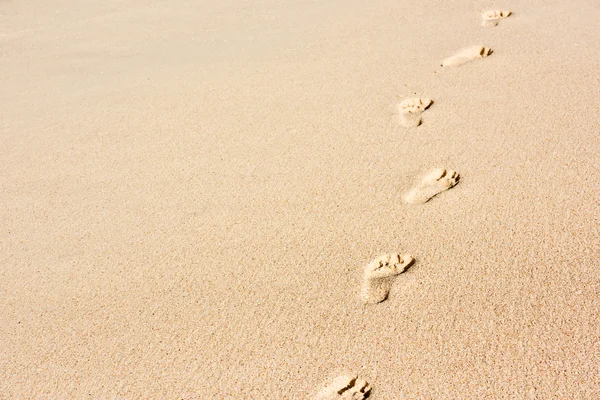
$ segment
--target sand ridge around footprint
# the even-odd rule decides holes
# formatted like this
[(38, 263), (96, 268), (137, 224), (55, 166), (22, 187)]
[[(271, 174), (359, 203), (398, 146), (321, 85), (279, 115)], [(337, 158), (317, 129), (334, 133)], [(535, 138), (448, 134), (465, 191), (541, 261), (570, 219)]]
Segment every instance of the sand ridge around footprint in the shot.
[(482, 20), (481, 25), (486, 27), (490, 27), (497, 26), (500, 20), (506, 18), (512, 14), (510, 10), (504, 10), (492, 9), (494, 10), (489, 10), (482, 12), (481, 16)]
[(313, 400), (361, 400), (366, 399), (370, 396), (371, 388), (367, 382), (355, 375), (343, 375), (335, 378), (330, 384), (325, 387), (315, 396)]
[(425, 203), (438, 194), (453, 187), (458, 183), (460, 176), (455, 170), (448, 170), (441, 168), (435, 168), (425, 175), (418, 184), (407, 192), (404, 197), (405, 203), (412, 204), (421, 204)]
[(361, 298), (364, 303), (377, 304), (387, 299), (393, 283), (396, 276), (406, 271), (415, 261), (413, 257), (407, 254), (401, 255), (398, 253), (391, 253), (378, 256), (365, 267), (363, 275), (363, 280), (361, 288)]
[(447, 58), (443, 60), (441, 65), (444, 67), (451, 67), (458, 66), (477, 59), (484, 58), (492, 54), (492, 50), (483, 46), (471, 46), (473, 47), (466, 48), (460, 51), (454, 55)]
[(421, 114), (433, 104), (433, 100), (426, 98), (406, 98), (397, 105), (397, 108), (401, 125), (407, 128), (418, 127), (422, 122)]

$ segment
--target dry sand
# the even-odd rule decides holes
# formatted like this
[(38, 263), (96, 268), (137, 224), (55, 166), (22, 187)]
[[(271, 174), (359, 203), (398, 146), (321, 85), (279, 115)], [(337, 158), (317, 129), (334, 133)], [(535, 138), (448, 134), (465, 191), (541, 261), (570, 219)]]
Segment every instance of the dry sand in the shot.
[[(373, 388), (372, 399), (600, 399), (600, 27), (600, 8), (596, 0), (483, 2), (437, 0), (430, 2), (377, 1), (77, 1), (0, 1), (0, 397), (7, 399), (309, 399), (334, 376), (347, 372), (362, 376)], [(361, 269), (377, 255), (397, 251), (413, 254), (417, 263), (397, 279), (386, 302), (365, 306), (360, 300)], [(440, 166), (461, 172), (461, 183), (420, 206), (405, 205), (401, 198), (418, 175)], [(435, 98), (421, 126), (408, 130), (398, 123), (395, 104), (405, 97)], [(459, 49), (480, 44), (495, 50), (491, 56), (449, 70), (439, 62)], [(492, 7), (514, 12), (495, 27), (481, 27), (481, 12)]]

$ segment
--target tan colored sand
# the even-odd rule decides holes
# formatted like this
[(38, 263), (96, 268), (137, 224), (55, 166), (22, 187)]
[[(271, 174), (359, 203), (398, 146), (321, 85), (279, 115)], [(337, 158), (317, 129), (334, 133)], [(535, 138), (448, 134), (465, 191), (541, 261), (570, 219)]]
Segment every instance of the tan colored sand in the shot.
[[(600, 147), (599, 10), (594, 0), (481, 2), (436, 0), (432, 2), (298, 1), (38, 1), (0, 1), (0, 398), (253, 399), (308, 399), (322, 383), (346, 371), (360, 375), (373, 386), (373, 399), (598, 399), (600, 395)], [(397, 251), (413, 254), (418, 262), (397, 279), (386, 302), (365, 306), (360, 300), (361, 269), (377, 255)], [(401, 198), (417, 176), (438, 165), (461, 172), (461, 183), (421, 206), (406, 206)], [(395, 104), (406, 97), (435, 98), (422, 125), (409, 131), (397, 123)], [(481, 43), (495, 50), (490, 57), (452, 69), (442, 69), (439, 62), (458, 49)], [(480, 12), (491, 6), (510, 9), (514, 14), (492, 29), (480, 27)]]

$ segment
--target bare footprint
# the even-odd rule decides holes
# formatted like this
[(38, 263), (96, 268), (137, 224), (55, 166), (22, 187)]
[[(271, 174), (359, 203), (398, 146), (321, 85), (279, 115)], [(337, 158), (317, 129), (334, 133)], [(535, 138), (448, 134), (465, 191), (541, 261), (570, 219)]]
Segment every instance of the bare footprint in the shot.
[(434, 102), (430, 99), (426, 98), (407, 98), (397, 105), (400, 118), (400, 122), (403, 126), (408, 128), (415, 127), (420, 125), (422, 121), (421, 114)]
[(387, 298), (395, 277), (404, 272), (411, 266), (414, 261), (413, 257), (407, 254), (403, 255), (397, 253), (393, 253), (380, 256), (371, 261), (365, 268), (363, 277), (363, 281), (361, 289), (361, 297), (364, 303), (369, 303), (373, 304), (381, 302)]
[(347, 375), (337, 377), (328, 385), (319, 392), (313, 400), (360, 400), (367, 399), (371, 393), (371, 388), (366, 381), (355, 376)]
[(416, 186), (408, 191), (404, 197), (404, 201), (409, 204), (422, 204), (428, 201), (433, 197), (442, 192), (451, 188), (457, 184), (459, 180), (459, 174), (453, 170), (448, 170), (441, 168), (435, 168), (426, 175), (423, 178)]
[(473, 60), (486, 57), (492, 53), (491, 49), (481, 46), (473, 46), (462, 50), (456, 54), (443, 60), (441, 65), (445, 67), (449, 67), (461, 65), (465, 63), (469, 62)]
[(499, 10), (493, 9), (495, 10), (489, 10), (485, 11), (481, 14), (482, 20), (481, 26), (491, 27), (497, 26), (500, 20), (506, 18), (511, 15), (511, 11), (505, 10)]
[(402, 113), (415, 113), (422, 112), (428, 108), (433, 102), (431, 99), (423, 98), (408, 98), (400, 102), (398, 106)]

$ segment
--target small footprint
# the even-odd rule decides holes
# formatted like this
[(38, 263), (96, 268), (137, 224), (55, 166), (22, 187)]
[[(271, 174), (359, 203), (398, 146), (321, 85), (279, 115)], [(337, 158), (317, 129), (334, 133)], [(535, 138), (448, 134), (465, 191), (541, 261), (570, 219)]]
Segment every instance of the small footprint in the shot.
[(438, 194), (455, 186), (459, 180), (459, 174), (453, 170), (448, 170), (441, 168), (435, 168), (426, 175), (423, 178), (420, 183), (406, 193), (404, 197), (404, 201), (409, 204), (421, 204), (425, 203)]
[(511, 11), (505, 10), (488, 10), (481, 13), (482, 21), (481, 26), (492, 27), (497, 26), (500, 20), (506, 18), (511, 15)]
[(357, 376), (344, 375), (337, 377), (327, 386), (320, 391), (313, 400), (361, 400), (366, 399), (370, 396), (371, 388), (366, 381), (357, 377)]
[(473, 46), (462, 50), (456, 54), (443, 60), (441, 65), (444, 67), (448, 67), (457, 66), (471, 61), (480, 58), (484, 58), (493, 53), (491, 49), (481, 46)]
[(414, 258), (408, 254), (402, 255), (395, 253), (378, 256), (365, 267), (361, 291), (361, 297), (364, 303), (369, 303), (373, 304), (381, 302), (387, 298), (395, 277), (404, 272), (413, 264)]
[(422, 121), (421, 114), (434, 102), (430, 99), (426, 98), (407, 98), (397, 105), (400, 118), (400, 123), (405, 127), (410, 128), (415, 127), (420, 125)]

